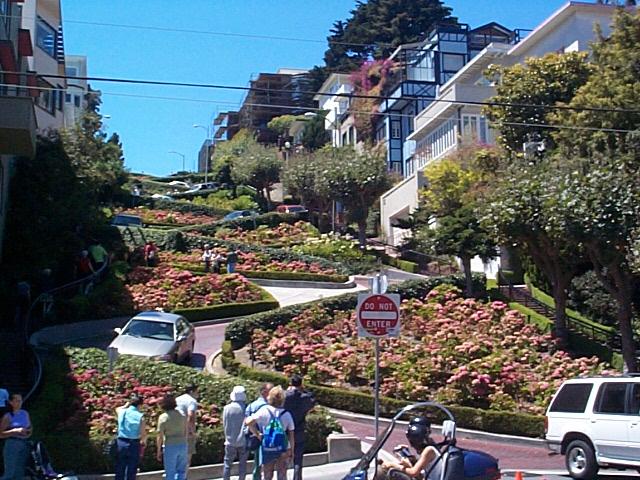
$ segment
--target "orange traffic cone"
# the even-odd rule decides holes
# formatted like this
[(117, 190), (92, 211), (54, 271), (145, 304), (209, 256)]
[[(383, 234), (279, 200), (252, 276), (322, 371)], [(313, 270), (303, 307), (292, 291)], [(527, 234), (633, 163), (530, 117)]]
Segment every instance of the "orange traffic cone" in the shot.
[(524, 478), (522, 472), (518, 471), (515, 472), (514, 480), (524, 480)]

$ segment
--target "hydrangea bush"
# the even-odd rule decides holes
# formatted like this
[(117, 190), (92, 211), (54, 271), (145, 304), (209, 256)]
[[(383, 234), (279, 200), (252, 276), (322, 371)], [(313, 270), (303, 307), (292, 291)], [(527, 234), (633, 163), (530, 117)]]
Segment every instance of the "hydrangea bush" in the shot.
[(226, 240), (231, 240), (243, 243), (255, 244), (268, 246), (271, 245), (288, 246), (304, 242), (308, 239), (317, 238), (319, 234), (318, 230), (308, 222), (299, 221), (294, 224), (281, 223), (275, 227), (269, 227), (265, 225), (261, 225), (252, 230), (244, 230), (239, 227), (234, 229), (228, 228), (222, 228), (215, 232), (215, 238)]
[[(564, 379), (580, 375), (602, 373), (606, 367), (595, 358), (573, 358), (567, 353), (558, 349), (551, 336), (526, 323), (524, 317), (501, 302), (483, 303), (473, 299), (464, 299), (456, 287), (444, 286), (432, 290), (424, 300), (413, 299), (402, 303), (402, 332), (400, 338), (381, 340), (381, 391), (383, 395), (410, 400), (436, 399), (450, 404), (538, 414), (543, 412), (552, 394)], [(253, 333), (253, 353), (259, 362), (288, 374), (298, 372), (307, 375), (311, 382), (371, 391), (374, 374), (374, 352), (372, 340), (357, 338), (355, 311), (338, 311), (334, 312), (315, 306), (304, 311), (287, 325), (270, 332), (258, 330)]]
[(213, 223), (221, 218), (213, 216), (189, 212), (183, 212), (158, 209), (151, 209), (147, 207), (137, 207), (124, 210), (119, 213), (140, 216), (145, 224), (153, 223), (183, 225), (200, 225)]
[(188, 308), (195, 308), (228, 303), (240, 303), (261, 300), (261, 289), (248, 281), (241, 275), (237, 274), (221, 275), (215, 274), (197, 275), (187, 270), (181, 270), (162, 264), (155, 268), (139, 266), (134, 268), (128, 275), (128, 283), (126, 287), (132, 297), (136, 310), (148, 310), (158, 308), (169, 310)]

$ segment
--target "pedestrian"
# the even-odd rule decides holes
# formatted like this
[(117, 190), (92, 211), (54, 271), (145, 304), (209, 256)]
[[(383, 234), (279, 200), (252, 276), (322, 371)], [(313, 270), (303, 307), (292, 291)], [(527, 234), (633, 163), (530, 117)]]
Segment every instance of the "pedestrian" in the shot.
[(231, 250), (227, 255), (226, 259), (227, 269), (227, 273), (231, 274), (235, 272), (235, 267), (238, 261), (238, 250)]
[(249, 453), (245, 439), (244, 426), (246, 403), (246, 394), (244, 386), (234, 386), (230, 395), (231, 402), (224, 407), (223, 412), (223, 425), (225, 437), (225, 448), (224, 459), (223, 480), (230, 480), (231, 470), (232, 465), (236, 458), (238, 459), (238, 480), (244, 480), (246, 476), (246, 466)]
[(88, 251), (95, 271), (100, 271), (103, 267), (108, 261), (108, 254), (105, 248), (101, 245), (99, 241), (93, 238), (92, 244), (89, 246)]
[[(9, 399), (9, 392), (4, 388), (0, 387), (0, 421), (6, 412), (7, 414), (10, 410)], [(0, 378), (0, 386), (3, 382), (1, 376)]]
[(25, 475), (25, 470), (28, 458), (29, 450), (28, 438), (32, 435), (32, 427), (29, 415), (26, 411), (22, 409), (22, 395), (13, 392), (9, 397), (9, 411), (4, 414), (0, 422), (0, 439), (5, 439), (3, 451), (4, 471), (1, 480), (22, 480)]
[(146, 242), (144, 249), (144, 257), (145, 263), (147, 267), (155, 267), (158, 262), (158, 248), (154, 242), (150, 240)]
[(157, 460), (163, 462), (166, 480), (185, 480), (187, 475), (188, 448), (187, 433), (187, 418), (180, 413), (176, 408), (176, 400), (174, 395), (167, 394), (160, 400), (159, 404), (164, 412), (158, 417), (156, 444), (156, 452)]
[[(248, 430), (245, 431), (247, 447), (249, 451), (253, 452), (254, 466), (252, 476), (253, 480), (261, 480), (261, 469), (259, 459), (259, 454), (260, 444), (259, 439)], [(245, 417), (249, 417), (268, 404), (267, 401), (269, 391), (274, 387), (272, 383), (264, 383), (261, 387), (258, 398), (248, 405), (245, 411)]]
[(279, 385), (270, 390), (267, 399), (268, 405), (247, 418), (245, 422), (251, 432), (261, 440), (260, 459), (264, 480), (272, 480), (275, 470), (278, 480), (286, 480), (286, 472), (295, 444), (295, 439), (294, 435), (295, 425), (291, 414), (283, 409), (285, 392)]
[(211, 266), (214, 256), (213, 252), (212, 252), (209, 244), (205, 244), (204, 246), (204, 250), (201, 258), (204, 264), (204, 270), (205, 272), (209, 272), (211, 268)]
[(197, 430), (196, 420), (197, 418), (198, 400), (199, 394), (197, 385), (191, 384), (185, 389), (184, 393), (176, 398), (177, 409), (181, 414), (187, 418), (187, 433), (188, 451), (187, 468), (191, 466), (192, 455), (196, 452)]
[(213, 272), (217, 274), (221, 274), (221, 266), (224, 260), (224, 257), (219, 251), (214, 254), (213, 259)]
[(295, 424), (295, 431), (294, 468), (294, 473), (293, 480), (302, 480), (303, 459), (305, 444), (306, 415), (312, 410), (315, 405), (315, 399), (312, 393), (305, 390), (303, 384), (303, 377), (297, 374), (293, 374), (290, 379), (290, 385), (285, 396), (284, 409), (290, 412), (293, 417)]
[(76, 261), (75, 270), (75, 278), (78, 279), (84, 278), (94, 273), (93, 267), (89, 258), (89, 254), (88, 250), (82, 250), (79, 255)]
[(143, 397), (137, 394), (133, 393), (126, 405), (116, 408), (117, 422), (117, 452), (115, 474), (115, 480), (135, 480), (137, 471), (142, 452), (147, 439), (146, 425), (143, 412), (140, 410), (143, 403)]

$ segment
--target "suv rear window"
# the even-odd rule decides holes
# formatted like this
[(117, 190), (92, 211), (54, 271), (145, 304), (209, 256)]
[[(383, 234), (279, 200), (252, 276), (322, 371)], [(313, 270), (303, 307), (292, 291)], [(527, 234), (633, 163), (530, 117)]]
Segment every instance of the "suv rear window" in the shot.
[(584, 413), (593, 385), (590, 383), (571, 383), (563, 386), (555, 398), (549, 410), (551, 412)]

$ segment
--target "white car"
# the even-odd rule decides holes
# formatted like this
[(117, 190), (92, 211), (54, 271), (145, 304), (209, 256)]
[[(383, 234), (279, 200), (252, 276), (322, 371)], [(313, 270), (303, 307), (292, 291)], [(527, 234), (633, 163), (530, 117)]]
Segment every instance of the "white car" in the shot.
[(546, 413), (546, 439), (548, 447), (553, 451), (565, 455), (565, 462), (571, 477), (578, 479), (596, 479), (600, 467), (629, 468), (640, 469), (640, 377), (631, 376), (597, 377), (579, 378), (566, 381), (555, 394)]

